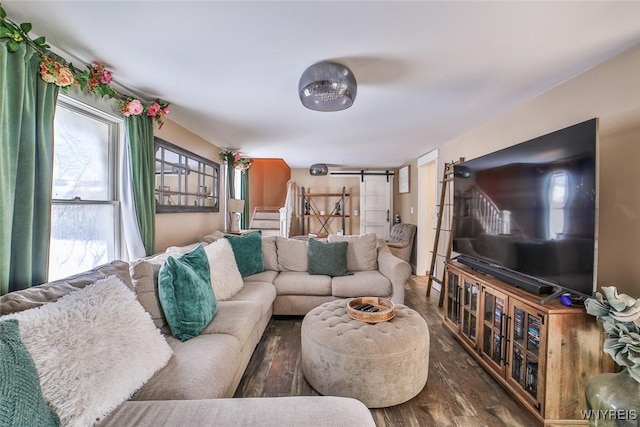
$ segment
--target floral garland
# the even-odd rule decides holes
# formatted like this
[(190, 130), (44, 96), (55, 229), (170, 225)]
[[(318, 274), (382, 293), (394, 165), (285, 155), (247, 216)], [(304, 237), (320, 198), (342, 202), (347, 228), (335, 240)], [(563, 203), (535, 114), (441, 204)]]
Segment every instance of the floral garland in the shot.
[(231, 164), (235, 169), (239, 170), (243, 173), (250, 169), (253, 163), (253, 159), (245, 157), (242, 157), (240, 153), (228, 149), (224, 149), (221, 153), (221, 157), (223, 161), (227, 164)]
[(169, 103), (158, 99), (147, 102), (120, 93), (109, 85), (114, 80), (111, 72), (100, 62), (94, 61), (83, 70), (76, 69), (72, 64), (50, 57), (49, 46), (43, 36), (32, 40), (28, 35), (32, 28), (31, 23), (23, 23), (19, 25), (7, 18), (6, 12), (0, 4), (0, 39), (7, 38), (6, 47), (9, 52), (16, 52), (22, 43), (26, 43), (41, 54), (40, 75), (43, 81), (59, 86), (63, 92), (68, 93), (69, 86), (76, 86), (85, 91), (116, 100), (116, 105), (119, 111), (126, 117), (137, 116), (145, 114), (153, 119), (161, 128), (163, 124), (163, 118), (170, 113)]

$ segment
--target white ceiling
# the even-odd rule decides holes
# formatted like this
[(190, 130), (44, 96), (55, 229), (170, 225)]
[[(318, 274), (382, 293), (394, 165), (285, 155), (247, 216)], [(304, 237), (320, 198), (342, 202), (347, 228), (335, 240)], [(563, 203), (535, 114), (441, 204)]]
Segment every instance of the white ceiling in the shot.
[[(149, 99), (159, 97), (172, 103), (170, 119), (220, 147), (240, 149), (245, 155), (258, 158), (283, 158), (291, 167), (307, 167), (316, 161), (344, 167), (398, 167), (640, 42), (640, 2), (539, 2), (323, 1), (42, 1), (1, 1), (11, 19), (34, 24), (34, 33), (45, 36), (53, 46), (87, 63), (96, 59), (108, 65), (118, 83)], [(341, 112), (317, 112), (303, 108), (297, 93), (298, 80), (306, 67), (321, 60), (333, 60), (351, 67), (359, 84), (354, 106)]]

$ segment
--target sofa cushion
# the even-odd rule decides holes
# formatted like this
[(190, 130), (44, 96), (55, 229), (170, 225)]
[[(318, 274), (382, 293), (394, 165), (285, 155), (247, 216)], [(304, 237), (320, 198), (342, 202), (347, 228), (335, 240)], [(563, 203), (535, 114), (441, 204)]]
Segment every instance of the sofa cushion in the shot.
[(213, 231), (211, 234), (203, 236), (201, 239), (201, 243), (212, 243), (222, 238), (224, 238), (224, 233), (220, 231)]
[(332, 277), (339, 276), (343, 276), (351, 274), (347, 267), (347, 249), (348, 243), (344, 242), (324, 243), (312, 238), (308, 242), (308, 272), (312, 275), (327, 275)]
[(231, 299), (231, 301), (250, 301), (258, 303), (261, 308), (261, 314), (264, 315), (271, 312), (276, 295), (276, 289), (272, 282), (259, 282), (248, 282), (243, 286), (242, 290)]
[(276, 242), (277, 236), (262, 237), (262, 249), (264, 269), (268, 271), (279, 271), (278, 264), (277, 253), (277, 249)]
[(133, 290), (133, 286), (129, 271), (129, 264), (123, 261), (118, 260), (94, 268), (88, 271), (77, 274), (66, 278), (25, 289), (20, 291), (12, 292), (0, 297), (0, 314), (5, 315), (37, 307), (49, 302), (54, 302), (64, 295), (77, 290), (102, 279), (115, 275), (129, 288)]
[(165, 365), (171, 356), (171, 350), (167, 343), (137, 300), (134, 293), (115, 277), (110, 277), (65, 296), (54, 302), (38, 308), (4, 316), (2, 320), (12, 318), (18, 319), (21, 335), (40, 375), (41, 387), (46, 401), (54, 408), (64, 426), (91, 426), (128, 398), (161, 368)]
[(243, 286), (243, 280), (237, 265), (231, 245), (227, 239), (221, 239), (205, 247), (205, 251), (208, 260), (210, 272), (210, 279), (214, 292), (217, 301), (228, 300), (241, 290)]
[(279, 273), (278, 271), (266, 270), (263, 272), (252, 275), (244, 277), (243, 280), (245, 283), (256, 282), (267, 282), (272, 283), (278, 275)]
[(278, 267), (279, 271), (298, 272), (307, 272), (308, 266), (308, 245), (306, 241), (294, 239), (290, 239), (279, 236), (276, 237)]
[(163, 311), (171, 329), (173, 336), (185, 341), (200, 334), (216, 314), (216, 301), (210, 281), (210, 276), (208, 260), (205, 252), (202, 246), (198, 246), (193, 250), (176, 258), (170, 256), (161, 267), (158, 278), (158, 287), (160, 300)]
[(140, 303), (151, 316), (157, 328), (167, 335), (171, 333), (170, 329), (161, 306), (158, 293), (158, 276), (160, 268), (164, 262), (171, 254), (166, 253), (156, 256), (135, 260), (130, 266), (131, 279), (134, 284), (136, 295)]
[(192, 243), (187, 245), (179, 246), (169, 246), (165, 251), (165, 253), (172, 255), (179, 255), (187, 253), (191, 251), (197, 247), (198, 245), (202, 245), (203, 247), (208, 245), (208, 242), (201, 242), (203, 243), (195, 242), (197, 243)]
[(239, 341), (243, 348), (255, 326), (259, 321), (262, 314), (262, 308), (258, 302), (250, 301), (221, 301), (218, 306), (218, 310), (216, 316), (202, 332), (204, 334), (227, 334), (236, 337)]
[(167, 337), (167, 341), (173, 351), (173, 356), (164, 368), (155, 375), (134, 395), (133, 400), (175, 400), (198, 399), (212, 399), (224, 397), (240, 365), (241, 346), (239, 340), (232, 335), (224, 334), (202, 334), (185, 342), (181, 342), (173, 337)]
[(238, 267), (242, 277), (244, 277), (264, 271), (262, 251), (262, 239), (260, 231), (252, 232), (242, 236), (228, 235), (224, 236), (231, 244)]
[(377, 271), (360, 271), (351, 276), (335, 277), (332, 280), (332, 296), (345, 298), (350, 297), (373, 296), (385, 297), (391, 295), (392, 291), (392, 286), (390, 280)]
[(43, 396), (36, 367), (22, 340), (17, 320), (0, 321), (0, 376), (1, 380), (0, 387), (0, 426), (23, 426), (34, 425), (43, 427), (60, 425), (60, 421), (57, 415), (46, 403)]
[(276, 289), (277, 295), (315, 295), (324, 296), (331, 295), (331, 277), (323, 275), (311, 275), (306, 272), (281, 272), (274, 281)]
[(329, 242), (348, 242), (347, 255), (347, 264), (348, 268), (351, 272), (362, 271), (372, 271), (378, 269), (377, 260), (377, 237), (375, 233), (369, 233), (358, 235), (339, 235), (331, 234), (327, 237)]

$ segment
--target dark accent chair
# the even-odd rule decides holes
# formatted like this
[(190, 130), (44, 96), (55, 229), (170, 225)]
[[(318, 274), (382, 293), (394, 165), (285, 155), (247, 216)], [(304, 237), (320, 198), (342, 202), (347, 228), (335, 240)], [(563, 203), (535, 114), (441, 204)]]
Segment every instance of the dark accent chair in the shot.
[(410, 261), (414, 241), (417, 228), (414, 224), (401, 223), (393, 225), (393, 226), (390, 232), (390, 238), (387, 244), (390, 250), (393, 255), (408, 262)]

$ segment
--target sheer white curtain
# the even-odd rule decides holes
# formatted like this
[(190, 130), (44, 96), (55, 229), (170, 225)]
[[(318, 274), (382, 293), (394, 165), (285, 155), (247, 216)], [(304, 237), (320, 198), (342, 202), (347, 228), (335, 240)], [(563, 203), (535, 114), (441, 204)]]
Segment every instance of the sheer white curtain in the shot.
[(296, 183), (292, 180), (287, 181), (287, 192), (284, 207), (280, 208), (280, 235), (284, 237), (290, 237), (290, 233), (292, 217), (294, 208), (294, 201), (296, 190)]
[(120, 152), (120, 184), (121, 210), (123, 229), (123, 237), (127, 254), (129, 260), (145, 257), (146, 253), (141, 234), (138, 225), (131, 178), (129, 151), (129, 138), (125, 136), (124, 148)]

